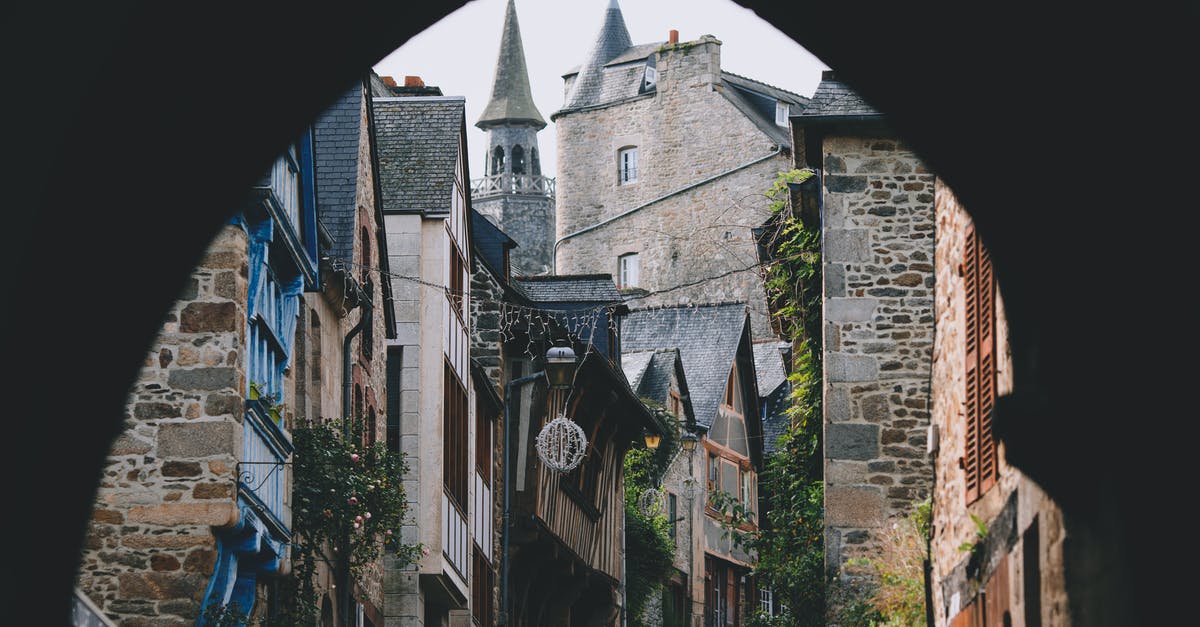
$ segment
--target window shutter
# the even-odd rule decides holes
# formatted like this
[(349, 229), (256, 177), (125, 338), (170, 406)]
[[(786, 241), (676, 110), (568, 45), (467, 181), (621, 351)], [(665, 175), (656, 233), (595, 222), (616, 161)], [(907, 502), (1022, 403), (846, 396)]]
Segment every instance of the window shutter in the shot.
[(977, 264), (979, 297), (979, 400), (980, 405), (979, 440), (979, 453), (980, 493), (985, 492), (995, 483), (998, 472), (997, 447), (992, 428), (996, 394), (995, 333), (995, 290), (994, 277), (988, 252), (976, 236)]
[(977, 261), (977, 241), (974, 228), (969, 226), (966, 234), (963, 269), (965, 301), (965, 345), (966, 351), (965, 368), (965, 443), (963, 468), (965, 472), (966, 488), (966, 499), (969, 504), (977, 499), (980, 493), (979, 474), (979, 426), (980, 400), (978, 395), (979, 381), (979, 315)]

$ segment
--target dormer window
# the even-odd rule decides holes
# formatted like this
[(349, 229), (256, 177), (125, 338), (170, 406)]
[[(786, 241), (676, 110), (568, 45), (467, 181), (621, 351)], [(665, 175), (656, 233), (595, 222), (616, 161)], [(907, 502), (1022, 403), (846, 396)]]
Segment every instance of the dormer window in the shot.
[(657, 80), (657, 72), (655, 67), (647, 65), (645, 69), (644, 80), (644, 88), (648, 90), (655, 87)]
[(777, 102), (776, 106), (775, 121), (777, 125), (786, 127), (790, 124), (788, 120), (790, 109), (789, 104), (784, 102)]
[(618, 156), (619, 184), (623, 185), (636, 183), (638, 179), (638, 149), (635, 145), (619, 149)]

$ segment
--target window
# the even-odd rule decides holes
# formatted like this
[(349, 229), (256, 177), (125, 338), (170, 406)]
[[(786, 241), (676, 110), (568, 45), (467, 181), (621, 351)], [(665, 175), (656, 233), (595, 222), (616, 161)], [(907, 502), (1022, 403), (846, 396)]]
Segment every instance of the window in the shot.
[(640, 283), (640, 266), (639, 255), (636, 253), (621, 255), (618, 259), (618, 283), (620, 288), (627, 288), (638, 287)]
[(709, 452), (708, 459), (707, 488), (710, 498), (720, 489), (720, 464), (718, 456)]
[(447, 361), (444, 365), (443, 416), (443, 478), (446, 491), (459, 507), (465, 511), (468, 489), (468, 420), (467, 393), (454, 371), (452, 365)]
[(483, 553), (477, 545), (473, 545), (472, 574), (471, 588), (472, 598), (472, 615), (474, 624), (483, 627), (488, 627), (492, 625), (494, 572)]
[(270, 181), (271, 189), (284, 214), (291, 223), (298, 234), (301, 230), (300, 209), (302, 200), (301, 179), (301, 146), (299, 142), (291, 142), (284, 153), (275, 161), (271, 173)]
[(655, 66), (647, 65), (645, 69), (644, 80), (644, 89), (647, 89), (655, 87), (657, 80), (657, 72)]
[(525, 174), (525, 154), (524, 149), (519, 145), (517, 145), (512, 148), (512, 174)]
[(775, 122), (777, 125), (786, 127), (790, 124), (788, 119), (790, 108), (788, 104), (783, 102), (776, 102)]
[(619, 183), (623, 185), (637, 182), (638, 178), (638, 147), (626, 147), (618, 151)]
[(963, 463), (966, 476), (966, 498), (968, 503), (973, 502), (994, 485), (998, 474), (997, 444), (991, 427), (996, 396), (995, 331), (995, 287), (989, 255), (972, 226), (966, 234), (966, 248), (962, 268), (965, 292), (965, 349), (966, 353), (965, 396), (966, 441)]
[(505, 154), (503, 148), (500, 146), (496, 146), (492, 152), (491, 174), (495, 175), (503, 173), (504, 169), (504, 164)]
[(670, 392), (669, 411), (678, 419), (683, 419), (683, 408), (681, 395), (678, 390), (672, 389)]
[(386, 441), (388, 450), (395, 453), (400, 453), (401, 399), (401, 385), (402, 347), (395, 346), (387, 348), (386, 369), (387, 419), (387, 428)]
[(485, 400), (486, 395), (476, 393), (476, 413), (475, 454), (476, 470), (485, 483), (490, 486), (493, 462), (492, 457), (492, 438), (496, 413)]
[(451, 308), (462, 321), (466, 314), (464, 310), (464, 299), (466, 288), (466, 264), (465, 259), (450, 235), (448, 234), (450, 238), (449, 255), (447, 290), (446, 294), (451, 304)]
[(675, 539), (677, 532), (677, 499), (675, 494), (668, 492), (668, 511), (669, 533), (670, 538)]
[(759, 609), (761, 613), (767, 616), (774, 616), (773, 607), (773, 594), (772, 589), (765, 587), (759, 589)]

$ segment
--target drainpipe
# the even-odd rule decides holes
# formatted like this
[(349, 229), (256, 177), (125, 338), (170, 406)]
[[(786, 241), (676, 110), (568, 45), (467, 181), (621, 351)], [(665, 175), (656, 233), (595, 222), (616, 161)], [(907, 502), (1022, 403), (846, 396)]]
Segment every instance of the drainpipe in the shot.
[(511, 401), (516, 389), (525, 384), (533, 382), (546, 376), (544, 371), (538, 371), (529, 375), (512, 380), (506, 384), (504, 400), (504, 484), (502, 530), (502, 566), (501, 597), (502, 605), (500, 619), (500, 625), (511, 626), (511, 605), (509, 592), (510, 566), (509, 551), (511, 531), (511, 456), (512, 425), (511, 416)]
[(364, 293), (361, 288), (355, 283), (354, 288), (358, 295), (359, 306), (363, 307), (359, 322), (345, 336), (343, 344), (343, 435), (348, 438), (350, 434), (350, 419), (352, 407), (351, 403), (352, 385), (351, 367), (352, 362), (351, 355), (351, 342), (362, 330), (373, 323), (373, 305), (371, 301), (371, 295)]

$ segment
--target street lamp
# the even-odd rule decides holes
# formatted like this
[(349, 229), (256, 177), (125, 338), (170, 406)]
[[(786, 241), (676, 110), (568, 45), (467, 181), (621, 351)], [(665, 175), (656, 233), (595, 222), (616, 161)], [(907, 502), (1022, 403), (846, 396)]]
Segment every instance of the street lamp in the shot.
[(503, 625), (510, 625), (511, 603), (509, 589), (510, 567), (509, 551), (511, 531), (511, 457), (512, 426), (511, 413), (512, 397), (520, 386), (545, 378), (551, 387), (556, 388), (570, 387), (576, 366), (576, 353), (569, 347), (553, 347), (547, 352), (544, 369), (510, 381), (505, 385), (504, 408), (504, 481), (502, 535), (502, 570), (501, 593), (502, 608), (500, 619)]

